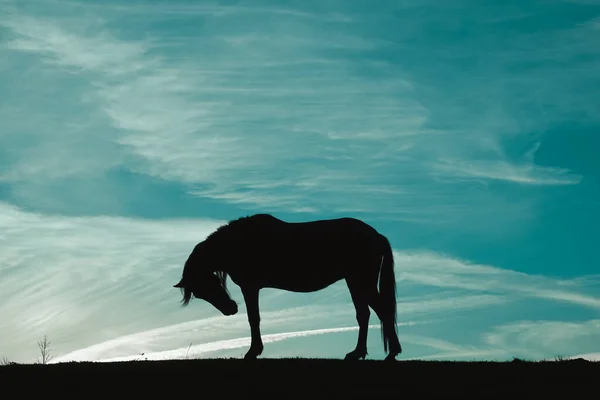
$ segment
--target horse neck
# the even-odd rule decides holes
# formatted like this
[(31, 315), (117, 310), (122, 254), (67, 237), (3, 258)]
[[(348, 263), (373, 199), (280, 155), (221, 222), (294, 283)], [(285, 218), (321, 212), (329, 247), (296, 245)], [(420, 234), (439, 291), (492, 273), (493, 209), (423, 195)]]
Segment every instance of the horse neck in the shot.
[(204, 246), (199, 249), (198, 253), (191, 257), (197, 259), (198, 272), (207, 273), (213, 273), (220, 272), (226, 275), (230, 273), (231, 267), (234, 267), (234, 263), (228, 261), (231, 250), (228, 244), (227, 232), (220, 231), (203, 242)]

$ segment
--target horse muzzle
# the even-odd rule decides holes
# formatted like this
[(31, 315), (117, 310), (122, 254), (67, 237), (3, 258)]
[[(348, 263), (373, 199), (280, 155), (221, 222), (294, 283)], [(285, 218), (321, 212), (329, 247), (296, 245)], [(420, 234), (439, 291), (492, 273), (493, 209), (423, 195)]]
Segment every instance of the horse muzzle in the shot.
[(223, 308), (221, 311), (225, 316), (229, 316), (237, 314), (238, 310), (238, 307), (236, 303), (232, 301), (231, 305), (224, 307)]

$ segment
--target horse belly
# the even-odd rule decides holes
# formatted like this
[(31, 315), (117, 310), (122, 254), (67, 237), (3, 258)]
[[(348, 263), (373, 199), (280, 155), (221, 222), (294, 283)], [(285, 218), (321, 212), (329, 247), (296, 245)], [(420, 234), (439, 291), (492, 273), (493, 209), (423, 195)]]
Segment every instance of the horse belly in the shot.
[(281, 279), (277, 279), (277, 277), (269, 277), (263, 286), (270, 288), (284, 290), (293, 292), (304, 293), (319, 291), (324, 289), (343, 278), (342, 276), (336, 277), (319, 278), (315, 279), (315, 276), (299, 276), (291, 277), (288, 275)]
[(312, 292), (321, 290), (346, 277), (351, 262), (356, 264), (356, 259), (353, 260), (351, 256), (346, 253), (329, 252), (314, 253), (310, 252), (303, 254), (301, 253), (289, 258), (286, 262), (277, 262), (271, 266), (267, 279), (269, 287), (296, 292)]

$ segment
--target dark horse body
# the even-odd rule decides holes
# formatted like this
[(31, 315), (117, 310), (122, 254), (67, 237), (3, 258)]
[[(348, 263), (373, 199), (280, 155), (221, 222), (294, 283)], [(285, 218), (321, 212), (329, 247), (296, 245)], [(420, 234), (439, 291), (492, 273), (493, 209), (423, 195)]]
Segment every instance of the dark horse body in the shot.
[(184, 306), (188, 304), (192, 296), (206, 300), (225, 315), (237, 314), (237, 304), (230, 298), (226, 288), (227, 275), (240, 287), (245, 301), (251, 333), (251, 346), (244, 358), (255, 358), (263, 352), (263, 346), (260, 330), (259, 291), (265, 287), (295, 292), (314, 292), (325, 288), (342, 279), (346, 281), (355, 308), (359, 329), (357, 347), (346, 355), (346, 359), (362, 359), (367, 355), (367, 332), (371, 306), (381, 321), (384, 350), (390, 350), (386, 359), (393, 360), (402, 350), (397, 334), (396, 319), (396, 294), (393, 253), (388, 240), (368, 224), (353, 218), (344, 218), (303, 222), (286, 222), (267, 214), (259, 214), (232, 221), (220, 227), (202, 242), (197, 244), (185, 263), (181, 281), (173, 286), (182, 289)]

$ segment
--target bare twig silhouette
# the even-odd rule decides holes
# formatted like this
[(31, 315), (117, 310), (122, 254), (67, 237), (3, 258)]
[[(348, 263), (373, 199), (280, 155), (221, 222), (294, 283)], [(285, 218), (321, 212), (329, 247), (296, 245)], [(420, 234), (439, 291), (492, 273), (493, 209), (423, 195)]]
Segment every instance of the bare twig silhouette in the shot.
[(42, 364), (46, 364), (54, 358), (55, 356), (50, 347), (51, 344), (46, 335), (44, 335), (42, 339), (38, 339), (38, 346), (40, 353), (40, 357), (37, 358), (37, 363)]

